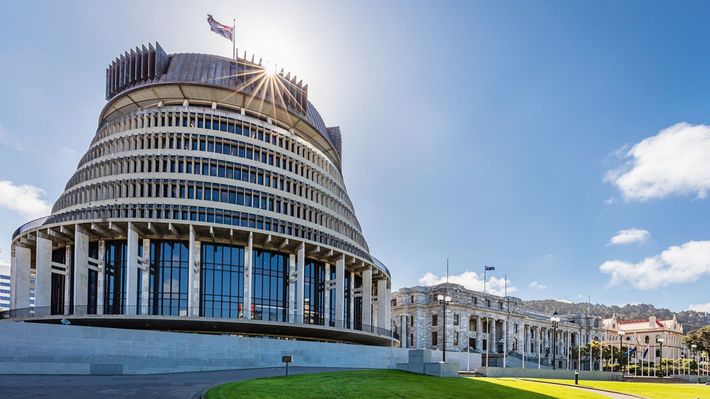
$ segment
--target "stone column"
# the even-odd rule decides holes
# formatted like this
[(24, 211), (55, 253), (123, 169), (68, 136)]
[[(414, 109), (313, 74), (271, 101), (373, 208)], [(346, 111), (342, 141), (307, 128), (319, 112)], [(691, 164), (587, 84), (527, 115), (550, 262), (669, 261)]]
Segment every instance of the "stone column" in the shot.
[(350, 272), (350, 276), (349, 293), (350, 291), (349, 306), (350, 310), (349, 317), (349, 321), (350, 329), (354, 329), (355, 328), (354, 321), (354, 315), (355, 311), (354, 304), (354, 288), (355, 276), (354, 272)]
[(324, 268), (325, 266), (325, 277), (324, 286), (325, 290), (324, 293), (324, 313), (323, 317), (325, 326), (330, 326), (330, 293), (332, 289), (330, 286), (330, 269), (331, 267), (329, 263), (325, 263)]
[[(369, 265), (362, 272), (362, 316), (363, 330), (373, 332), (372, 323), (372, 269)], [(369, 327), (365, 327), (366, 324)]]
[(20, 312), (18, 316), (29, 314), (30, 298), (30, 280), (31, 258), (31, 249), (21, 246), (15, 245), (13, 248), (13, 253), (11, 257), (11, 309), (24, 309), (26, 313)]
[(72, 279), (73, 249), (72, 251), (73, 246), (70, 244), (65, 247), (65, 259), (66, 271), (64, 281), (65, 286), (64, 303), (64, 314), (66, 315), (70, 314), (72, 310), (70, 305), (72, 296), (73, 295), (72, 288)]
[(253, 286), (252, 272), (253, 266), (253, 233), (249, 232), (248, 241), (245, 250), (244, 279), (244, 318), (248, 320), (252, 319), (252, 308)]
[(104, 288), (105, 270), (105, 257), (106, 251), (105, 244), (105, 240), (99, 240), (98, 245), (98, 256), (96, 264), (98, 268), (97, 277), (97, 314), (104, 314), (104, 294), (105, 286)]
[(480, 316), (481, 315), (477, 315), (476, 320), (476, 350), (481, 351), (483, 351), (482, 344), (483, 331), (482, 330), (482, 320)]
[(142, 242), (143, 248), (143, 252), (144, 270), (141, 277), (141, 314), (149, 314), (151, 307), (149, 302), (150, 286), (150, 279), (151, 257), (150, 249), (151, 249), (150, 243), (150, 239), (143, 239)]
[(297, 255), (297, 275), (296, 288), (297, 286), (296, 302), (297, 322), (304, 323), (305, 319), (304, 311), (305, 297), (304, 299), (305, 283), (305, 244), (301, 243), (298, 248)]
[(491, 335), (488, 339), (488, 344), (490, 348), (490, 352), (493, 353), (498, 353), (498, 339), (496, 336), (496, 324), (497, 324), (495, 319), (491, 319)]
[(136, 314), (137, 310), (138, 286), (138, 248), (139, 242), (138, 233), (133, 224), (129, 222), (127, 232), (127, 251), (126, 274), (126, 301), (125, 314)]
[(297, 283), (296, 259), (296, 255), (290, 253), (289, 258), (289, 311), (290, 317), (289, 322), (295, 322), (297, 319), (296, 315), (297, 315), (296, 287)]
[(534, 351), (533, 353), (535, 357), (540, 358), (541, 352), (541, 344), (540, 339), (541, 341), (540, 327), (535, 325), (533, 333)]
[(345, 263), (345, 256), (341, 255), (339, 259), (337, 260), (335, 265), (336, 271), (336, 280), (335, 303), (335, 313), (336, 323), (335, 327), (341, 328), (345, 328), (344, 317), (344, 300), (345, 298), (344, 293), (345, 289), (344, 285)]
[(508, 342), (508, 338), (509, 330), (508, 321), (503, 319), (502, 324), (502, 336), (503, 344), (502, 346), (503, 354), (507, 354), (508, 348), (507, 344)]
[(400, 346), (404, 348), (405, 348), (409, 347), (408, 342), (408, 319), (407, 315), (401, 315), (400, 320), (401, 325), (400, 332)]
[(390, 305), (389, 300), (389, 290), (387, 287), (387, 278), (377, 280), (378, 293), (377, 314), (377, 327), (386, 330), (390, 330), (389, 321), (390, 317), (389, 316)]
[(36, 237), (35, 260), (35, 268), (36, 272), (35, 281), (35, 315), (40, 316), (49, 315), (51, 303), (52, 257), (52, 241), (44, 237), (38, 232)]
[[(75, 245), (74, 256), (74, 305), (75, 309), (74, 314), (85, 314), (88, 303), (88, 254), (89, 238), (82, 227), (75, 225), (75, 237), (74, 241)], [(103, 280), (98, 282), (98, 286), (103, 286)]]
[(200, 275), (201, 253), (201, 244), (196, 238), (194, 227), (190, 224), (189, 231), (188, 264), (188, 316), (199, 316), (200, 292)]
[(530, 325), (526, 325), (527, 330), (526, 333), (526, 338), (527, 336), (526, 342), (526, 346), (525, 350), (527, 354), (532, 354), (533, 352), (531, 348), (533, 343), (532, 338), (532, 330)]

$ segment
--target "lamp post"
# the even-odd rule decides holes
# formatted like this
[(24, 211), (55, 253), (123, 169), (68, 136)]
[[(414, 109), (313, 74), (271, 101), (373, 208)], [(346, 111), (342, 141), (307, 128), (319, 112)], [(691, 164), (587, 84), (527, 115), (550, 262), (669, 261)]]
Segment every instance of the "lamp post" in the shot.
[[(657, 340), (660, 345), (660, 351), (659, 364), (661, 364), (662, 366), (663, 354), (663, 344), (665, 341), (665, 339), (663, 338), (658, 338), (658, 340)], [(662, 371), (662, 368), (661, 369)]]
[(447, 295), (447, 296), (440, 294), (437, 297), (438, 301), (443, 304), (443, 357), (442, 355), (443, 362), (446, 362), (446, 343), (447, 339), (446, 332), (447, 304), (451, 301), (451, 297)]
[(556, 368), (556, 334), (560, 319), (557, 315), (558, 315), (556, 311), (555, 311), (551, 317), (550, 320), (552, 324), (553, 330), (552, 356), (553, 370), (557, 369)]
[(623, 362), (623, 338), (625, 334), (625, 330), (619, 330), (618, 332), (620, 340), (619, 343), (620, 344), (619, 348), (619, 352), (620, 360), (619, 358), (620, 365), (620, 369), (623, 376), (624, 371)]
[[(697, 349), (697, 345), (696, 344), (692, 344), (691, 347), (692, 348), (693, 360), (697, 359), (696, 358)], [(697, 373), (698, 377), (700, 375), (700, 371), (699, 362), (697, 362)]]

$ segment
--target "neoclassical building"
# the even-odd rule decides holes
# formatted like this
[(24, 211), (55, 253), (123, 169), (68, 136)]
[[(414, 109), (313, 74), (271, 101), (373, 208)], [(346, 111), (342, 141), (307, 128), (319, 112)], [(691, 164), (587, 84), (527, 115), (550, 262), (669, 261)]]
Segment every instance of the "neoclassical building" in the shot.
[[(106, 68), (106, 104), (99, 115), (97, 133), (49, 215), (19, 227), (12, 236), (12, 310), (3, 316), (51, 323), (65, 319), (74, 324), (227, 333), (391, 345), (389, 296), (390, 274), (386, 267), (370, 254), (341, 173), (341, 133), (339, 127), (328, 127), (308, 98), (308, 86), (285, 72), (272, 72), (250, 58), (233, 59), (204, 54), (167, 54), (157, 43), (125, 52)], [(30, 307), (30, 291), (35, 290), (35, 307)]]
[[(686, 349), (682, 340), (684, 334), (682, 324), (677, 321), (675, 314), (672, 319), (660, 320), (651, 315), (648, 319), (630, 319), (624, 320), (620, 319), (614, 314), (611, 318), (603, 320), (604, 334), (604, 343), (611, 345), (619, 345), (620, 339), (623, 343), (623, 347), (636, 348), (629, 361), (634, 362), (648, 361), (655, 362), (662, 358), (669, 359), (680, 359), (686, 355)], [(624, 331), (623, 337), (620, 337), (619, 331)], [(646, 347), (648, 350), (645, 357)]]
[[(582, 315), (561, 315), (555, 328), (551, 316), (525, 309), (521, 298), (505, 297), (467, 289), (458, 284), (446, 283), (433, 286), (420, 286), (399, 289), (392, 297), (393, 322), (403, 347), (423, 349), (443, 349), (445, 339), (447, 351), (470, 351), (489, 354), (494, 360), (491, 365), (503, 365), (499, 358), (504, 353), (528, 361), (538, 361), (544, 365), (551, 365), (553, 352), (559, 368), (574, 367), (572, 348), (587, 344), (593, 340), (600, 340), (602, 333), (600, 318)], [(452, 298), (447, 305), (445, 320), (443, 303), (438, 299), (439, 295)], [(446, 323), (446, 334), (444, 337), (444, 319)]]

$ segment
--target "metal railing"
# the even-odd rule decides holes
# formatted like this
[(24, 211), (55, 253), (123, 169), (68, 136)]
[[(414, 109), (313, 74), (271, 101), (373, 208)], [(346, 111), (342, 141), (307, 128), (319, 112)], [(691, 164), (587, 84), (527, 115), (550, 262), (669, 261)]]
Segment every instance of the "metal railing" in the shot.
[(346, 320), (331, 319), (326, 322), (325, 318), (312, 315), (292, 314), (281, 314), (252, 312), (248, 320), (244, 311), (225, 312), (221, 315), (205, 315), (204, 308), (175, 308), (167, 309), (159, 307), (142, 305), (138, 306), (83, 306), (64, 307), (62, 312), (58, 312), (56, 308), (50, 306), (44, 307), (35, 307), (12, 309), (0, 312), (0, 319), (27, 319), (65, 316), (69, 321), (72, 317), (131, 316), (160, 316), (196, 318), (225, 321), (279, 322), (303, 326), (326, 327), (371, 333), (380, 336), (396, 338), (392, 330), (368, 324), (353, 324)]

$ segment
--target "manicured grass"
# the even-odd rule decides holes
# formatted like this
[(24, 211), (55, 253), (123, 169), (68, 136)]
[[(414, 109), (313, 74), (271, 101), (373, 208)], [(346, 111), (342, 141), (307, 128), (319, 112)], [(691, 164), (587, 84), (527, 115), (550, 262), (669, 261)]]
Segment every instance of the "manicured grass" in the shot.
[[(580, 386), (590, 387), (631, 394), (651, 399), (710, 399), (710, 386), (695, 384), (650, 383), (640, 382), (622, 382), (600, 381), (588, 381), (584, 380), (580, 382)], [(547, 380), (574, 385), (574, 380)]]
[(363, 398), (367, 399), (390, 398), (460, 398), (495, 399), (549, 399), (554, 398), (607, 399), (603, 396), (565, 387), (511, 379), (455, 378), (440, 378), (415, 374), (393, 370), (361, 370), (291, 376), (287, 378), (281, 377), (266, 378), (230, 383), (214, 387), (207, 392), (206, 399), (249, 398)]

